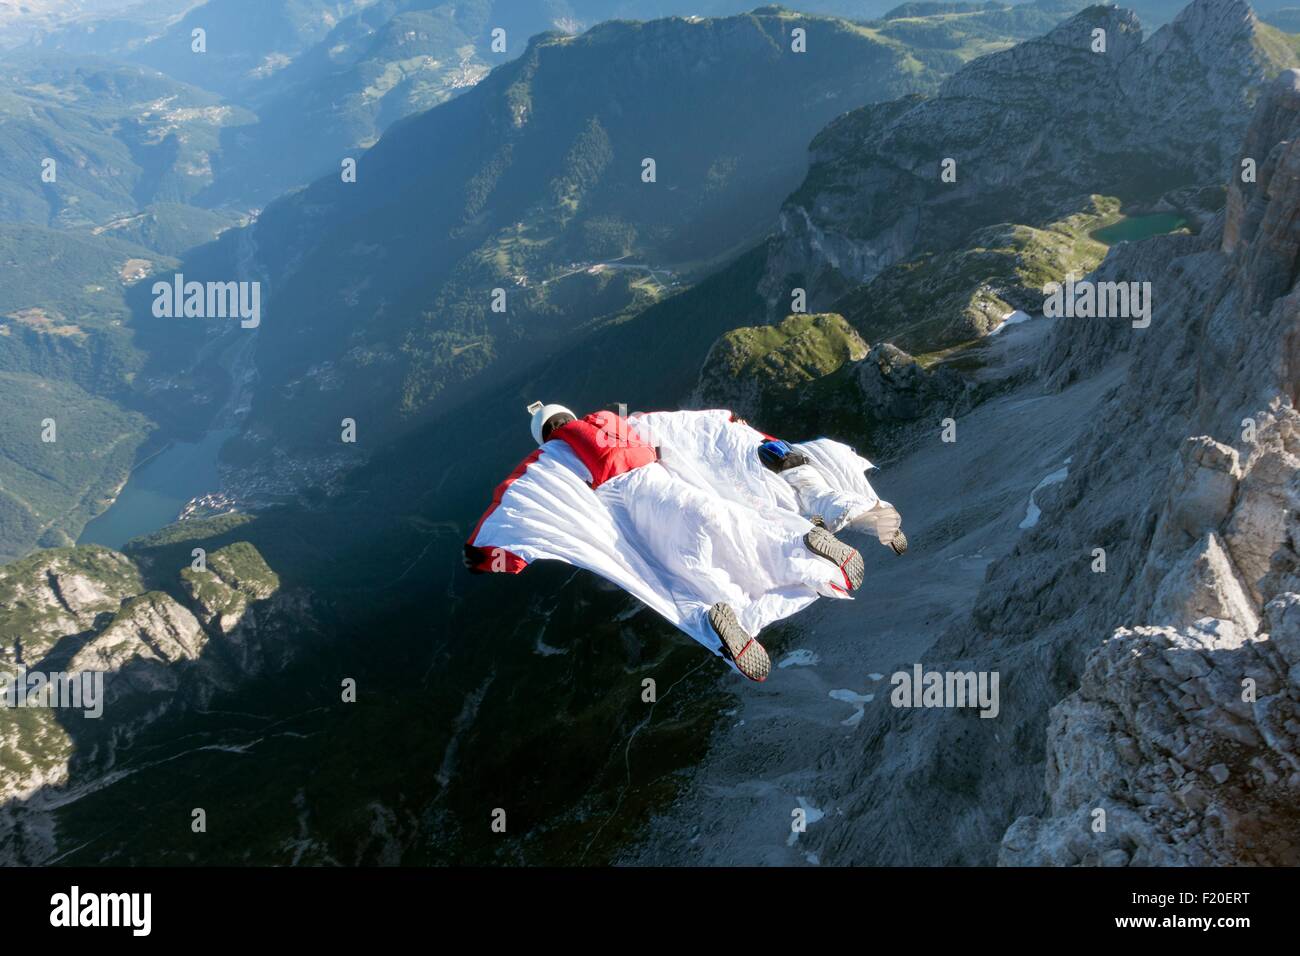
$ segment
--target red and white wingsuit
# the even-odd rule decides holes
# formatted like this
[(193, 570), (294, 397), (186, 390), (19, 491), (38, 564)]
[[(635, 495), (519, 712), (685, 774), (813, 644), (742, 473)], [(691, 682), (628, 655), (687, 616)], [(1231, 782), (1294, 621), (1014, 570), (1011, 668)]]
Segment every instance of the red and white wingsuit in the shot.
[(847, 598), (847, 582), (838, 566), (808, 551), (802, 538), (813, 527), (807, 516), (819, 515), (832, 532), (851, 524), (888, 539), (899, 526), (898, 512), (876, 496), (864, 474), (872, 465), (845, 445), (824, 438), (795, 446), (810, 462), (777, 475), (762, 466), (756, 447), (767, 437), (724, 410), (644, 413), (625, 418), (606, 410), (561, 425), (497, 487), (492, 503), (466, 542), (467, 560), (475, 571), (517, 573), (534, 560), (552, 559), (590, 570), (623, 588), (717, 654), (722, 643), (706, 619), (708, 610), (716, 601), (731, 604), (744, 631), (756, 638), (766, 625), (795, 613), (822, 596)]

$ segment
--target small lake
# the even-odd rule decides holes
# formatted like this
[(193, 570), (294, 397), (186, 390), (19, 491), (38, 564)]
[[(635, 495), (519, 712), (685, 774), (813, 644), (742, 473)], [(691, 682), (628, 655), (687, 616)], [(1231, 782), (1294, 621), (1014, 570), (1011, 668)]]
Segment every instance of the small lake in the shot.
[(1158, 235), (1170, 233), (1186, 224), (1186, 220), (1175, 213), (1157, 213), (1151, 215), (1127, 217), (1121, 219), (1116, 222), (1090, 233), (1090, 237), (1109, 246), (1124, 241), (1132, 242)]
[(77, 542), (81, 545), (97, 544), (119, 550), (129, 540), (155, 531), (175, 521), (182, 507), (193, 497), (219, 490), (217, 464), (219, 449), (234, 432), (222, 429), (211, 432), (198, 443), (175, 442), (136, 468), (116, 500), (106, 511), (87, 524)]

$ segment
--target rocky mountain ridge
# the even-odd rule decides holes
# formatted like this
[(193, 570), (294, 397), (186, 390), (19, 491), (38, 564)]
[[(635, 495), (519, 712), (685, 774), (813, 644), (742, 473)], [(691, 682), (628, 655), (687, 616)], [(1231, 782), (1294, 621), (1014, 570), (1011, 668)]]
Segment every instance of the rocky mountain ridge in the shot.
[[(906, 851), (911, 860), (993, 862), (999, 821), (1009, 825), (997, 857), (1002, 863), (1283, 863), (1295, 859), (1289, 832), (1297, 801), (1294, 642), (1300, 473), (1297, 445), (1298, 252), (1300, 72), (1288, 71), (1267, 90), (1250, 126), (1243, 155), (1259, 159), (1259, 181), (1229, 183), (1230, 202), (1220, 221), (1199, 237), (1163, 237), (1117, 247), (1097, 274), (1151, 281), (1158, 297), (1151, 326), (1141, 331), (1125, 320), (1063, 319), (1042, 351), (1038, 375), (1047, 382), (1077, 382), (1117, 367), (1128, 371), (1074, 447), (1066, 477), (1035, 499), (1042, 515), (1004, 558), (992, 563), (968, 623), (945, 632), (926, 655), (932, 666), (999, 670), (1004, 676), (1003, 717), (996, 728), (947, 718), (913, 724), (878, 743), (895, 773), (892, 786), (857, 773), (860, 794), (845, 811), (875, 821), (905, 811), (893, 793), (908, 792), (911, 810), (962, 821), (961, 850), (927, 836)], [(979, 781), (969, 794), (941, 796), (912, 785), (943, 767)], [(1049, 809), (1038, 811), (1040, 775), (1045, 774)], [(1096, 809), (1106, 810), (1106, 830), (1093, 831)], [(890, 847), (877, 858), (897, 860), (902, 847)]]
[(102, 673), (102, 694), (96, 700), (100, 714), (50, 707), (0, 708), (0, 758), (7, 770), (0, 785), (0, 861), (36, 863), (54, 849), (54, 824), (46, 812), (95, 788), (132, 765), (131, 741), (161, 719), (208, 706), (215, 696), (253, 678), (279, 671), (296, 652), (292, 636), (311, 623), (310, 601), (301, 593), (281, 590), (280, 581), (251, 545), (235, 543), (206, 554), (204, 570), (186, 566), (170, 591), (148, 588), (142, 564), (126, 555), (96, 546), (46, 550), (0, 569), (0, 664), (7, 686), (31, 673), (69, 675), (77, 681)]
[[(1258, 176), (1228, 179), (1226, 208), (1197, 235), (1169, 235), (1116, 245), (1088, 280), (1151, 282), (1151, 324), (1136, 329), (1131, 317), (1035, 319), (987, 341), (1010, 375), (992, 400), (936, 395), (874, 481), (902, 510), (912, 543), (906, 562), (871, 565), (869, 607), (856, 614), (819, 609), (771, 641), (791, 675), (742, 703), (733, 726), (720, 732), (684, 794), (625, 858), (633, 862), (927, 865), (1041, 865), (1294, 864), (1300, 787), (1296, 612), (1300, 604), (1300, 285), (1300, 71), (1291, 70), (1265, 86), (1230, 168), (1254, 159)], [(930, 672), (999, 675), (1000, 711), (993, 720), (959, 707), (897, 708), (877, 678), (919, 665)], [(787, 841), (792, 806), (816, 806), (821, 822)], [(944, 445), (937, 425), (945, 414), (955, 418), (954, 442)], [(836, 701), (854, 701), (859, 711), (836, 725)], [(879, 345), (859, 368), (892, 362)], [(731, 794), (724, 813), (710, 808), (718, 791)]]
[[(1172, 372), (1166, 350), (1195, 355), (1196, 375), (1159, 408), (1188, 431), (1173, 462), (1162, 468), (1159, 456), (1146, 467), (1152, 494), (1133, 522), (1143, 530), (1125, 561), (1135, 571), (1120, 614), (1127, 623), (1085, 658), (1081, 687), (1051, 709), (1046, 768), (1048, 810), (1018, 818), (1002, 839), (1001, 863), (1259, 864), (1294, 865), (1300, 858), (1293, 827), (1300, 810), (1300, 419), (1296, 406), (1300, 388), (1300, 232), (1300, 72), (1290, 71), (1271, 86), (1255, 114), (1239, 158), (1259, 161), (1258, 182), (1231, 181), (1225, 219), (1197, 251), (1169, 262), (1163, 285), (1176, 325), (1159, 340), (1135, 341), (1133, 395), (1124, 397), (1129, 419), (1142, 401)], [(1106, 810), (1104, 831), (1092, 827), (1096, 809)], [(1134, 421), (1130, 446), (1146, 437)], [(1065, 487), (1063, 496), (1074, 498), (1082, 489)]]
[(1212, 201), (1197, 194), (1222, 182), (1243, 133), (1256, 87), (1270, 75), (1297, 63), (1295, 50), (1276, 41), (1277, 31), (1260, 23), (1244, 0), (1198, 0), (1145, 41), (1136, 14), (1116, 7), (1090, 6), (1043, 37), (976, 59), (948, 79), (934, 98), (869, 106), (839, 118), (812, 142), (809, 177), (785, 204), (763, 282), (764, 297), (777, 309), (793, 287), (807, 288), (811, 307), (821, 308), (894, 263), (958, 245), (972, 229), (1002, 221), (1037, 226), (1077, 211), (1091, 192), (1139, 203), (1174, 202), (1194, 207)]

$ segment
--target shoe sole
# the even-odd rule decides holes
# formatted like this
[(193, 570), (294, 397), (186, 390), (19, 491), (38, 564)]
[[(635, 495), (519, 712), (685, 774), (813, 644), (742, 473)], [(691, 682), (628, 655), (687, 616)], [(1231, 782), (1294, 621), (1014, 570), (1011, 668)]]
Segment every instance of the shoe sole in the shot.
[(734, 662), (737, 668), (746, 678), (758, 682), (764, 681), (770, 673), (771, 663), (766, 650), (741, 627), (732, 608), (723, 602), (711, 606), (708, 617), (709, 622), (722, 641), (724, 655)]
[(899, 529), (894, 535), (888, 545), (895, 554), (900, 556), (906, 552), (908, 548), (908, 542), (904, 533)]
[(804, 537), (805, 544), (813, 553), (830, 561), (840, 568), (849, 591), (859, 589), (865, 576), (865, 564), (857, 550), (842, 542), (829, 532), (820, 528), (815, 528)]

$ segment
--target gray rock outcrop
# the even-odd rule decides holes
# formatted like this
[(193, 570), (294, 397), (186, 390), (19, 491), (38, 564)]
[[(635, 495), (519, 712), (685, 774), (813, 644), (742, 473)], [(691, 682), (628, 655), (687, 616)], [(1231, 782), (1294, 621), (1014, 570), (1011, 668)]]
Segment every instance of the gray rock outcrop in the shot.
[(175, 594), (149, 588), (138, 564), (126, 555), (96, 546), (43, 551), (0, 569), (0, 674), (4, 688), (32, 673), (67, 676), (84, 688), (83, 679), (102, 679), (102, 693), (94, 703), (79, 697), (77, 706), (43, 704), (0, 712), (0, 863), (37, 863), (55, 847), (55, 826), (47, 810), (93, 788), (117, 767), (120, 751), (164, 716), (207, 706), (216, 694), (284, 666), (292, 654), (291, 634), (311, 619), (311, 605), (302, 594), (281, 591), (279, 580), (251, 545), (237, 543), (211, 552), (206, 571), (185, 570)]
[[(1121, 560), (1132, 576), (1129, 586), (1112, 595), (1117, 613), (1105, 615), (1083, 587), (1074, 626), (1093, 632), (1118, 618), (1128, 621), (1085, 658), (1079, 687), (1051, 709), (1045, 770), (1048, 809), (1016, 818), (1003, 838), (998, 860), (1005, 864), (1296, 864), (1300, 859), (1294, 824), (1300, 813), (1300, 422), (1295, 405), (1300, 324), (1300, 233), (1300, 72), (1290, 70), (1268, 88), (1246, 136), (1243, 157), (1258, 157), (1258, 182), (1232, 181), (1221, 227), (1201, 240), (1199, 251), (1175, 249), (1162, 283), (1166, 322), (1157, 338), (1131, 344), (1134, 374), (1121, 396), (1124, 442), (1110, 451), (1128, 462), (1094, 470), (1089, 495), (1106, 494), (1106, 472), (1129, 472), (1129, 485), (1146, 489), (1144, 507), (1112, 510), (1113, 529), (1134, 528)], [(990, 605), (1001, 590), (1002, 618), (1024, 607), (991, 577)], [(1169, 446), (1173, 425), (1185, 434), (1170, 464), (1160, 467), (1159, 450)], [(1152, 261), (1163, 244), (1157, 240), (1140, 253)]]
[(852, 753), (831, 747), (818, 760), (822, 790), (835, 794), (836, 816), (804, 846), (822, 859), (887, 864), (1295, 863), (1294, 821), (1300, 809), (1294, 619), (1300, 592), (1300, 412), (1296, 411), (1300, 299), (1296, 223), (1300, 221), (1300, 72), (1287, 72), (1265, 89), (1244, 142), (1261, 160), (1257, 182), (1232, 185), (1240, 194), (1201, 235), (1159, 237), (1116, 247), (1098, 273), (1152, 284), (1152, 323), (1139, 329), (1126, 319), (1059, 319), (1041, 345), (1035, 382), (1025, 387), (1019, 414), (1033, 415), (1037, 395), (1073, 383), (1115, 381), (1068, 439), (1069, 473), (1035, 497), (1042, 515), (1019, 530), (1010, 551), (989, 565), (969, 616), (945, 628), (924, 654), (925, 667), (1001, 674), (1001, 713), (988, 721), (958, 709), (867, 711)]

